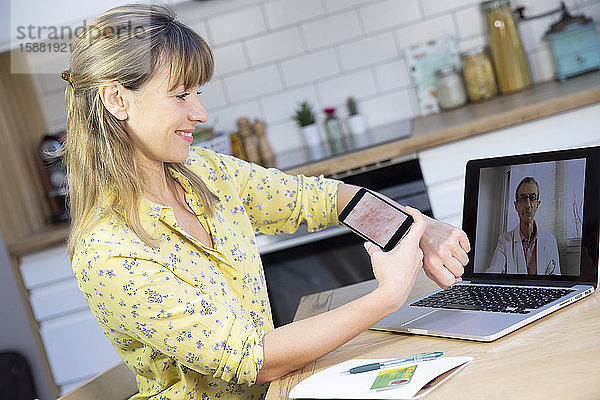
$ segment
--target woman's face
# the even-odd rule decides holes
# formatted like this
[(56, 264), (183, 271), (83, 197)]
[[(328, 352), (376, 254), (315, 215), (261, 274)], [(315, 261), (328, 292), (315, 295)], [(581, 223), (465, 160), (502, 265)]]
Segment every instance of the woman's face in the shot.
[(127, 119), (123, 121), (128, 132), (133, 135), (139, 163), (153, 169), (162, 168), (162, 162), (182, 162), (187, 158), (192, 139), (192, 133), (197, 123), (207, 121), (207, 114), (197, 95), (198, 87), (186, 88), (182, 86), (177, 88), (173, 91), (169, 91), (169, 66), (162, 65), (156, 72), (152, 78), (139, 91), (127, 91)]

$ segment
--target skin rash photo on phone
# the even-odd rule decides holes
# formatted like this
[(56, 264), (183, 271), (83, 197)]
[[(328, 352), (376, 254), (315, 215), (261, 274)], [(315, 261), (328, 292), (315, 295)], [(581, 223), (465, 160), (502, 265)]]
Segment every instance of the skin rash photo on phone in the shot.
[(368, 192), (366, 192), (360, 199), (346, 217), (343, 222), (383, 248), (392, 238), (409, 216), (381, 199)]

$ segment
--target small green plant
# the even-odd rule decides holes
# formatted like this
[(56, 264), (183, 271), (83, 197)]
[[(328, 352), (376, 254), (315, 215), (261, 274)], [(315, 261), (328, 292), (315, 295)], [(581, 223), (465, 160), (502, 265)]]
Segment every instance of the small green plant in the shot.
[(297, 122), (300, 127), (302, 127), (316, 123), (315, 122), (315, 118), (312, 109), (311, 105), (306, 100), (298, 103), (298, 107), (295, 112), (294, 118)]

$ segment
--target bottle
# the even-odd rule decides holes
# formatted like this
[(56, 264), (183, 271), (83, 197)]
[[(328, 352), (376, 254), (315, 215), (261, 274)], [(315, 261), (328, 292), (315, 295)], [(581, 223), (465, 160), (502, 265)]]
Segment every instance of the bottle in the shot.
[(332, 108), (325, 108), (326, 118), (324, 123), (327, 137), (333, 154), (340, 153), (346, 151), (348, 148), (342, 128), (341, 124), (339, 120), (335, 115), (335, 108), (331, 107)]
[(463, 55), (463, 73), (467, 91), (470, 100), (474, 102), (490, 98), (497, 94), (497, 87), (493, 69), (490, 59), (485, 52), (484, 48), (478, 48), (468, 52)]
[(242, 141), (244, 149), (247, 159), (247, 161), (256, 163), (260, 162), (260, 157), (257, 145), (255, 139), (254, 135), (249, 126), (249, 122), (248, 118), (242, 117), (237, 120), (237, 124)]
[(436, 86), (438, 97), (440, 107), (445, 110), (454, 108), (462, 105), (466, 103), (467, 97), (462, 79), (455, 69), (456, 68), (450, 66), (436, 71), (435, 75), (437, 79)]
[(239, 158), (247, 161), (247, 156), (246, 156), (242, 142), (241, 136), (238, 131), (234, 133), (230, 134), (231, 150), (231, 155), (237, 158)]
[(481, 3), (481, 7), (487, 27), (491, 54), (497, 77), (498, 87), (501, 93), (509, 93), (523, 89), (531, 85), (532, 80), (526, 56), (522, 44), (518, 28), (509, 0), (494, 0)]
[(273, 152), (267, 139), (266, 134), (265, 123), (259, 120), (257, 120), (252, 124), (251, 128), (257, 138), (258, 144), (258, 149), (260, 154), (261, 160), (261, 165), (268, 168), (275, 167), (275, 158)]

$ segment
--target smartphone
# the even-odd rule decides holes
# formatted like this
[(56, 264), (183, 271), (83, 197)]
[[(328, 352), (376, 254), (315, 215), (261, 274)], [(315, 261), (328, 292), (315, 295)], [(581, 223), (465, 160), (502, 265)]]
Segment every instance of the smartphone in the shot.
[(339, 217), (340, 222), (365, 239), (372, 242), (386, 252), (392, 249), (405, 234), (408, 230), (414, 221), (412, 217), (393, 204), (366, 189), (361, 188), (342, 211)]

